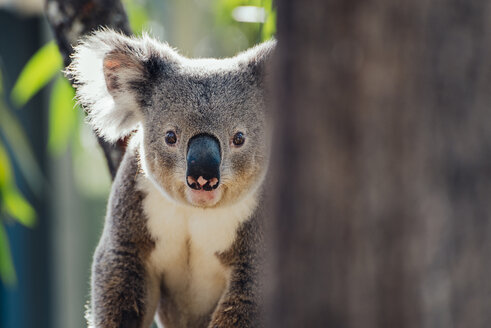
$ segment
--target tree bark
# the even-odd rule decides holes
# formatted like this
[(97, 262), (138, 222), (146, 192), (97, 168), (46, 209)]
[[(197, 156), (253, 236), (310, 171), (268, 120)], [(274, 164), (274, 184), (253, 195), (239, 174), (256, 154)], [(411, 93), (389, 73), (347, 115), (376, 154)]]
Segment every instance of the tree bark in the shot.
[[(46, 7), (46, 16), (55, 36), (60, 51), (63, 57), (65, 67), (69, 65), (71, 61), (70, 57), (73, 52), (73, 46), (77, 44), (80, 38), (98, 28), (103, 27), (108, 27), (120, 31), (125, 34), (130, 35), (131, 31), (126, 13), (120, 0), (47, 0)], [(113, 180), (125, 151), (125, 141), (121, 140), (114, 144), (110, 144), (98, 136), (98, 142), (103, 150), (110, 173)]]
[(279, 154), (276, 163), (277, 173), (274, 231), (273, 288), (269, 298), (271, 327), (491, 327), (491, 64), (491, 3), (483, 0), (472, 1), (450, 0), (425, 1), (359, 0), (278, 1), (278, 48), (274, 81), (279, 131), (277, 135)]

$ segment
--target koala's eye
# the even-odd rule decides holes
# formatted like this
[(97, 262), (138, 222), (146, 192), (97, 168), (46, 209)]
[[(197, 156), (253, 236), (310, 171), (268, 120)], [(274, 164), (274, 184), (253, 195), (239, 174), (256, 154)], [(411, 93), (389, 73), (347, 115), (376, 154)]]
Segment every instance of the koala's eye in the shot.
[(165, 135), (165, 142), (169, 145), (174, 145), (177, 141), (177, 136), (175, 132), (173, 131), (167, 131)]
[(241, 132), (237, 132), (233, 137), (232, 141), (235, 146), (241, 146), (243, 145), (245, 141), (245, 137), (243, 133)]

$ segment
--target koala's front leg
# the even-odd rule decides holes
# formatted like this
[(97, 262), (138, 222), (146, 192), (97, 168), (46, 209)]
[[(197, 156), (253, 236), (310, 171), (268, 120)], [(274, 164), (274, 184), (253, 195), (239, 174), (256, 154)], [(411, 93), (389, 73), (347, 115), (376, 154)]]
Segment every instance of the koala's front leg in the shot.
[(152, 278), (145, 268), (143, 261), (135, 250), (135, 246), (129, 244), (116, 247), (112, 245), (100, 247), (95, 255), (92, 278), (92, 319), (95, 328), (148, 328), (152, 323), (158, 299), (158, 293), (159, 289), (156, 280)]
[(159, 283), (155, 274), (149, 271), (146, 261), (154, 246), (153, 242), (146, 228), (146, 218), (143, 211), (142, 202), (145, 196), (137, 187), (139, 170), (137, 158), (134, 149), (128, 149), (118, 171), (112, 189), (103, 234), (95, 253), (92, 267), (91, 306), (91, 320), (94, 328), (148, 328), (152, 323), (160, 292)]
[(242, 328), (259, 327), (264, 327), (261, 318), (262, 295), (261, 292), (260, 274), (263, 265), (262, 242), (262, 230), (256, 217), (242, 225), (238, 232), (236, 240), (230, 250), (220, 255), (222, 262), (231, 267), (231, 275), (227, 290), (226, 290), (213, 314), (208, 328), (223, 328), (238, 327)]
[(209, 328), (222, 328), (239, 327), (243, 328), (256, 327), (262, 327), (259, 308), (260, 304), (258, 295), (254, 290), (258, 285), (254, 280), (256, 275), (248, 271), (248, 268), (235, 268), (233, 274), (233, 279), (227, 291), (222, 298), (218, 306), (214, 312), (212, 318)]

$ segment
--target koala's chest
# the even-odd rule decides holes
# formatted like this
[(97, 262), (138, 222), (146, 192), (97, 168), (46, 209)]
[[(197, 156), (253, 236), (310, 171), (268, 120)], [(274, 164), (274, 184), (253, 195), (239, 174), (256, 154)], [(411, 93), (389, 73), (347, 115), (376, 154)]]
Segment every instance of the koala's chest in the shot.
[(147, 216), (147, 225), (150, 233), (156, 243), (155, 248), (150, 255), (149, 264), (151, 269), (162, 281), (164, 297), (172, 304), (172, 309), (182, 313), (187, 313), (198, 316), (210, 313), (216, 305), (227, 285), (230, 274), (230, 269), (222, 264), (216, 254), (228, 250), (231, 246), (236, 236), (236, 231), (241, 221), (246, 219), (243, 214), (237, 215), (232, 208), (225, 211), (192, 209), (171, 203), (158, 193), (151, 193), (144, 199), (144, 209)]
[(208, 312), (214, 307), (224, 290), (228, 281), (229, 269), (222, 264), (215, 254), (225, 250), (231, 245), (234, 235), (232, 230), (229, 237), (209, 230), (195, 220), (206, 220), (206, 218), (189, 218), (181, 213), (173, 212), (172, 218), (164, 214), (151, 220), (161, 220), (161, 222), (150, 222), (153, 226), (158, 225), (160, 230), (151, 232), (156, 240), (156, 246), (150, 257), (150, 264), (154, 269), (156, 274), (161, 277), (164, 288), (165, 297), (169, 298), (180, 311), (189, 312), (195, 314), (204, 314)]

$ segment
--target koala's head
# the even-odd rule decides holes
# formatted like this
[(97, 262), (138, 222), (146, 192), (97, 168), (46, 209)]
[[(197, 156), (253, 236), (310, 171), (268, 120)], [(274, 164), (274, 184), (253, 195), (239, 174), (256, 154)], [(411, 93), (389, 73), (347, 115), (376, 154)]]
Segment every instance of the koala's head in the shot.
[(144, 172), (166, 196), (178, 202), (201, 207), (213, 207), (232, 204), (257, 189), (264, 177), (268, 162), (267, 107), (264, 86), (266, 63), (273, 53), (274, 41), (266, 42), (232, 58), (222, 59), (189, 59), (181, 56), (168, 46), (145, 36), (141, 38), (130, 38), (109, 30), (96, 32), (77, 47), (68, 73), (75, 81), (78, 99), (88, 113), (88, 120), (99, 134), (109, 141), (115, 141), (129, 134), (136, 129), (141, 139), (140, 158)]

